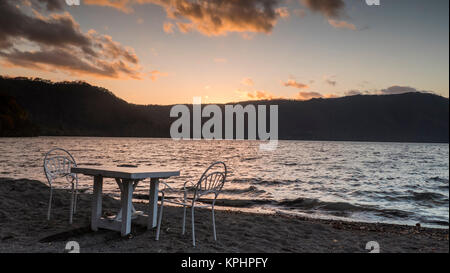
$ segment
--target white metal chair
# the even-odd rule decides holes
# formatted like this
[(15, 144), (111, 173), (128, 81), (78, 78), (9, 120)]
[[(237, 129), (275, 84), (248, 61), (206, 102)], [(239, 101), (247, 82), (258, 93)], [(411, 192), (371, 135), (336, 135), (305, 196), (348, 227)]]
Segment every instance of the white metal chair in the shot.
[[(212, 211), (212, 219), (214, 240), (217, 240), (216, 233), (215, 223), (214, 206), (217, 198), (226, 180), (227, 170), (225, 163), (221, 162), (215, 162), (208, 167), (202, 175), (196, 184), (188, 181), (184, 183), (182, 191), (183, 197), (181, 201), (165, 200), (165, 191), (168, 189), (175, 190), (166, 183), (161, 181), (161, 182), (165, 187), (158, 192), (161, 193), (159, 218), (157, 227), (156, 240), (159, 240), (162, 216), (163, 212), (164, 202), (177, 204), (183, 206), (183, 219), (182, 234), (185, 234), (186, 210), (187, 207), (191, 207), (191, 219), (193, 245), (195, 248), (195, 236), (194, 213), (194, 207), (211, 207)], [(210, 204), (198, 205), (199, 201), (199, 198), (213, 193), (214, 198)], [(223, 171), (217, 171), (217, 168), (223, 168)], [(192, 186), (187, 188), (188, 183)]]
[(45, 174), (50, 186), (50, 194), (48, 210), (47, 215), (47, 220), (50, 220), (50, 216), (52, 203), (53, 187), (53, 183), (56, 179), (61, 178), (65, 178), (67, 182), (71, 183), (71, 191), (70, 214), (69, 221), (71, 225), (72, 223), (73, 213), (77, 212), (76, 211), (76, 206), (78, 190), (78, 175), (70, 172), (71, 168), (77, 166), (76, 162), (74, 158), (68, 151), (61, 148), (54, 148), (49, 151), (45, 156), (43, 165)]

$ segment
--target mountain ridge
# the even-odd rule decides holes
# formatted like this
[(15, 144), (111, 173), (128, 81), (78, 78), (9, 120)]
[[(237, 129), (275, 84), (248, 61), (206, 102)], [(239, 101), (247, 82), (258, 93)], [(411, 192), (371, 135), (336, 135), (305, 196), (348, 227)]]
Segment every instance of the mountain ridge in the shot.
[[(279, 105), (279, 139), (361, 141), (424, 142), (437, 142), (448, 143), (449, 135), (449, 99), (434, 94), (414, 92), (394, 95), (357, 95), (344, 97), (323, 99), (313, 99), (305, 101), (289, 100), (245, 101), (230, 104), (238, 104)], [(129, 103), (119, 98), (105, 88), (93, 86), (84, 82), (53, 82), (37, 78), (31, 79), (22, 77), (10, 78), (0, 76), (0, 94), (12, 97), (26, 112), (31, 124), (35, 124), (39, 128), (37, 135), (133, 137), (170, 137), (170, 124), (177, 119), (169, 116), (172, 105), (141, 105)], [(217, 104), (223, 109), (225, 104)]]

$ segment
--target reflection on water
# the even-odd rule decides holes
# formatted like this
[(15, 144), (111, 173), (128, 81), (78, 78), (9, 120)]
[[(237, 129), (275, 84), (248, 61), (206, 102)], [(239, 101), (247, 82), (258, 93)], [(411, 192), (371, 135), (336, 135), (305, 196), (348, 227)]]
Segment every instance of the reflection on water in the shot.
[[(219, 205), (239, 208), (264, 209), (326, 217), (336, 217), (353, 220), (389, 222), (408, 224), (422, 223), (429, 226), (448, 227), (449, 207), (449, 144), (441, 144), (338, 142), (288, 141), (280, 141), (277, 151), (259, 151), (259, 141), (174, 141), (170, 139), (58, 137), (41, 137), (37, 138), (0, 138), (0, 177), (27, 178), (45, 181), (42, 165), (45, 152), (54, 147), (61, 147), (69, 150), (75, 157), (79, 166), (115, 166), (125, 164), (181, 169), (181, 176), (167, 180), (176, 187), (188, 180), (195, 181), (206, 167), (214, 161), (220, 160), (226, 162), (230, 170), (229, 178), (220, 199)], [(114, 181), (106, 179), (105, 191), (117, 196), (119, 192)], [(81, 188), (90, 188), (92, 183), (89, 177), (80, 176)], [(142, 183), (137, 189), (137, 194), (147, 194), (148, 184)]]

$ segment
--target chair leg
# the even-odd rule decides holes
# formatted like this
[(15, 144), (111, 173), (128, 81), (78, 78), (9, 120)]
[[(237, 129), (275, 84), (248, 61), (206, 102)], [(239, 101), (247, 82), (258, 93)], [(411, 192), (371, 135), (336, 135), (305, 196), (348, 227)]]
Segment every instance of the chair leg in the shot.
[(52, 201), (52, 189), (50, 186), (50, 192), (49, 203), (47, 215), (47, 220), (50, 220), (51, 209)]
[(159, 239), (161, 224), (163, 212), (164, 202), (164, 195), (162, 195), (161, 198), (160, 210), (159, 215), (157, 228), (156, 237), (156, 239), (154, 240), (158, 241)]
[(76, 213), (77, 205), (78, 189), (78, 183), (76, 183), (75, 188), (75, 192), (74, 203), (74, 207), (73, 211), (74, 215)]
[(213, 230), (213, 234), (215, 242), (217, 240), (216, 235), (215, 219), (214, 208), (214, 206), (212, 206), (212, 216)]
[(74, 185), (72, 184), (71, 194), (70, 209), (69, 223), (72, 224), (73, 220), (73, 216), (74, 204)]
[(195, 233), (194, 218), (194, 206), (192, 206), (192, 233), (193, 245), (195, 248)]
[(186, 205), (183, 205), (183, 212), (184, 210), (183, 215), (183, 219), (182, 232), (183, 236), (185, 234), (185, 230), (186, 214)]

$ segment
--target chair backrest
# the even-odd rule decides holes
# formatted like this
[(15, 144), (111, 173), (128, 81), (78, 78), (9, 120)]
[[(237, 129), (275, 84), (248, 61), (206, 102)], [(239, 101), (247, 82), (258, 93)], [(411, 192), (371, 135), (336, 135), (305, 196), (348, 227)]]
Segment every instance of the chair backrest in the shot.
[[(217, 197), (223, 187), (226, 180), (227, 172), (227, 168), (225, 163), (219, 161), (210, 165), (205, 171), (197, 183), (195, 188), (194, 199), (207, 194), (214, 193), (216, 199)], [(223, 170), (216, 170), (221, 169)]]
[(56, 179), (60, 177), (65, 177), (68, 182), (73, 183), (73, 181), (77, 179), (77, 175), (72, 173), (71, 172), (71, 168), (77, 166), (76, 162), (74, 158), (67, 150), (60, 148), (54, 148), (49, 151), (45, 156), (44, 161), (44, 171), (50, 186), (52, 186), (52, 182)]

